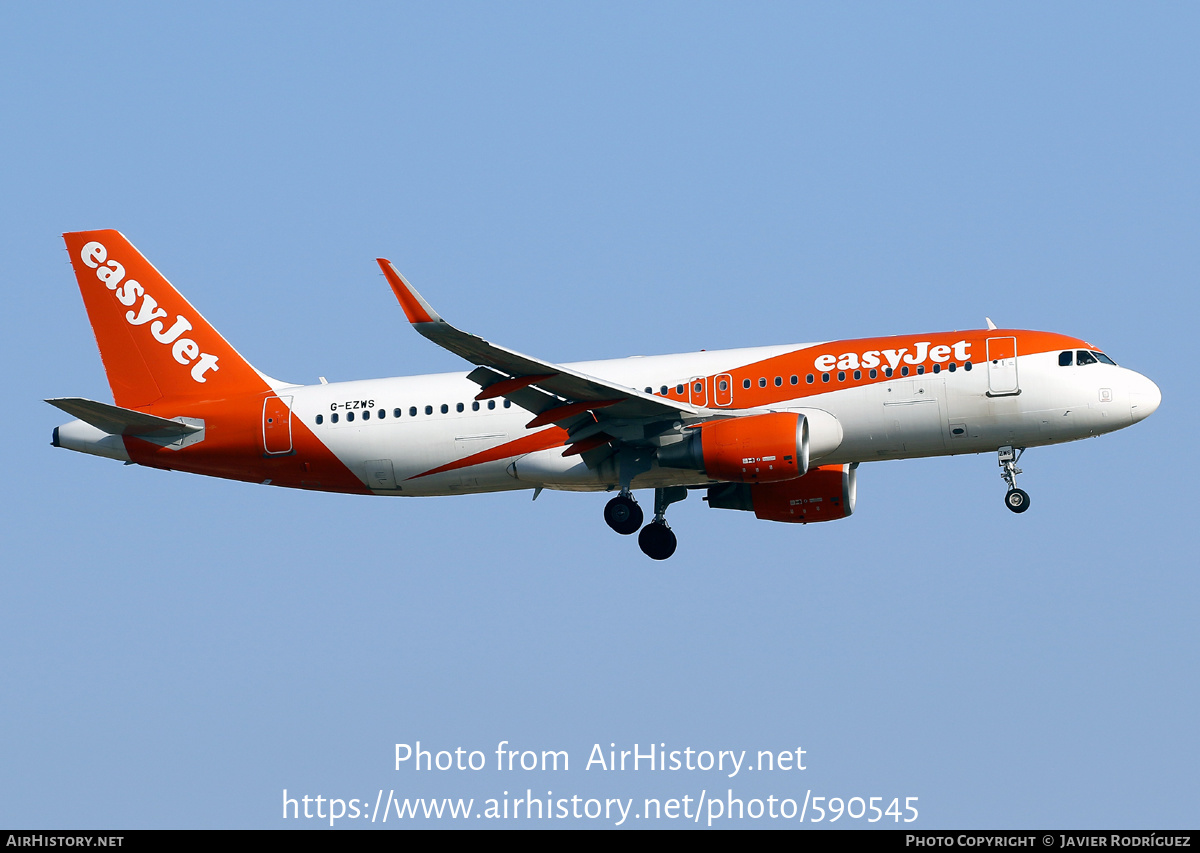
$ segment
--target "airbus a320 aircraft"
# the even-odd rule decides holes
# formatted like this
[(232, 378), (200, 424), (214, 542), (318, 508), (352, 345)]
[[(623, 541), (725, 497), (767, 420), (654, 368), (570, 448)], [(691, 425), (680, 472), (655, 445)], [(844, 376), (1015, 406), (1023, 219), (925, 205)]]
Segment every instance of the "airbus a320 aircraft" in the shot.
[[(710, 508), (751, 511), (762, 520), (807, 523), (845, 518), (855, 510), (857, 466), (868, 461), (985, 452), (997, 453), (1010, 511), (1025, 512), (1030, 497), (1015, 485), (1023, 449), (1095, 436), (1134, 424), (1156, 411), (1162, 397), (1156, 385), (1083, 340), (1055, 333), (996, 329), (909, 335), (562, 364), (526, 356), (455, 328), (444, 320), (386, 259), (377, 260), (411, 324), (421, 335), (475, 365), (469, 372), (300, 386), (271, 379), (244, 360), (117, 230), (64, 234), (116, 405), (74, 397), (46, 401), (78, 419), (54, 429), (54, 446), (149, 466), (277, 486), (358, 494), (424, 496), (525, 489), (617, 492), (604, 509), (605, 522), (619, 534), (634, 534), (649, 557), (666, 560), (677, 547), (664, 513), (692, 490), (704, 490)], [(632, 490), (654, 489), (653, 518), (647, 525)]]

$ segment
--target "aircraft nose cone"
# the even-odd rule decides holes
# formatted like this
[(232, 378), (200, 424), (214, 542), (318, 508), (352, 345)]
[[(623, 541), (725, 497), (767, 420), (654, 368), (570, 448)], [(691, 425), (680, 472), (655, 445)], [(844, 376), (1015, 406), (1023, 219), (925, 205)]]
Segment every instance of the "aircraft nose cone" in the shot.
[(1131, 390), (1130, 398), (1132, 419), (1135, 423), (1144, 419), (1154, 412), (1161, 403), (1161, 392), (1157, 385), (1145, 377), (1139, 375), (1136, 382)]

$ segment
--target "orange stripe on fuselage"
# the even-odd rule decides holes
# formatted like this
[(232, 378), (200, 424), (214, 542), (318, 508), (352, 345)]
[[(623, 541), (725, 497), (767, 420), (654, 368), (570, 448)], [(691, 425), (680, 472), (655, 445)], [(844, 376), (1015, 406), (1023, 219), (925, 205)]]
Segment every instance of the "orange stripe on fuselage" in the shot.
[(415, 479), (467, 467), (562, 446), (568, 437), (567, 431), (560, 427), (555, 426), (468, 456), (413, 476), (407, 479)]
[[(960, 371), (968, 360), (975, 369), (987, 363), (987, 338), (1016, 337), (1018, 357), (1065, 349), (1095, 349), (1082, 340), (1055, 333), (1023, 330), (997, 329), (895, 336), (833, 341), (809, 346), (743, 366), (719, 371), (704, 377), (708, 395), (713, 398), (714, 383), (724, 376), (731, 376), (732, 404), (710, 408), (733, 409), (766, 407), (785, 401), (917, 376), (916, 369), (923, 366), (925, 375), (930, 375), (936, 362), (944, 373), (952, 360)], [(922, 361), (897, 363), (893, 376), (888, 377), (884, 369), (891, 364), (884, 355), (887, 350), (903, 358), (919, 355), (917, 344), (926, 344)], [(689, 383), (684, 381), (682, 394), (671, 386), (664, 398), (689, 402)], [(871, 367), (861, 367), (867, 353), (877, 353), (876, 378), (870, 378)], [(929, 355), (937, 347), (950, 347), (950, 357), (938, 363)], [(833, 368), (819, 368), (816, 360), (822, 356), (831, 356), (835, 359)], [(954, 345), (966, 343), (967, 359), (956, 358)], [(856, 361), (859, 367), (838, 368), (837, 364), (850, 364)], [(822, 373), (830, 373), (830, 382), (822, 382)], [(909, 376), (903, 376), (900, 369), (909, 366)], [(846, 374), (843, 380), (836, 379), (839, 371)], [(797, 376), (797, 384), (791, 385), (791, 376)], [(856, 369), (861, 371), (860, 378), (853, 378)], [(806, 382), (809, 374), (813, 375), (813, 384)], [(750, 380), (750, 388), (743, 388), (745, 380)], [(777, 376), (782, 384), (774, 385)], [(759, 385), (765, 379), (766, 387)]]

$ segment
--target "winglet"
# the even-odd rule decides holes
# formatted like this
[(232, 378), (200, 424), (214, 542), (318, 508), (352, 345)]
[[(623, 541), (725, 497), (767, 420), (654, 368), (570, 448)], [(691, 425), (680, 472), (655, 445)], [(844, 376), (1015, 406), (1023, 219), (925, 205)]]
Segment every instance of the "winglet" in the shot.
[(429, 304), (404, 278), (387, 259), (378, 257), (377, 261), (406, 315), (410, 323), (415, 324), (438, 322), (444, 322)]

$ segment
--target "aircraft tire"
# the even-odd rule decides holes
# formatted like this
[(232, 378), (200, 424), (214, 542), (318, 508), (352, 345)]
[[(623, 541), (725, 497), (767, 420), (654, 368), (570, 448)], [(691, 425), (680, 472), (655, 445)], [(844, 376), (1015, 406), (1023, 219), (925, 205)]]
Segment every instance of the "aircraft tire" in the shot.
[(1029, 495), (1024, 491), (1020, 489), (1010, 489), (1005, 496), (1005, 504), (1013, 513), (1022, 513), (1028, 509), (1030, 501)]
[(675, 552), (677, 545), (677, 537), (665, 523), (653, 522), (643, 527), (638, 539), (639, 546), (646, 555), (655, 560), (666, 560)]
[(608, 502), (604, 511), (604, 518), (606, 522), (613, 530), (622, 535), (629, 535), (637, 531), (642, 525), (644, 515), (636, 501), (623, 495), (619, 495)]

